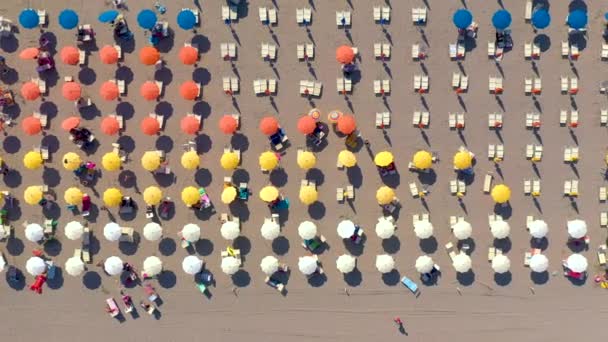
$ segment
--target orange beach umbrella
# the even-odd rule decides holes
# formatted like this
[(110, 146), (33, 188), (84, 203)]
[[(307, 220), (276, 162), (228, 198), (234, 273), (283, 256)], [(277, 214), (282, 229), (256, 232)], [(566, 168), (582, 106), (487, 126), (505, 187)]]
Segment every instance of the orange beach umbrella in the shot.
[(158, 86), (154, 82), (150, 81), (145, 81), (142, 85), (140, 89), (140, 93), (143, 98), (150, 101), (158, 98), (160, 94), (160, 90)]
[(61, 49), (60, 54), (61, 60), (66, 64), (70, 65), (74, 65), (78, 64), (79, 60), (79, 51), (76, 47), (70, 46), (66, 46)]
[(65, 99), (69, 100), (70, 101), (74, 101), (78, 100), (81, 96), (81, 87), (79, 83), (73, 82), (65, 82), (62, 88), (62, 93)]

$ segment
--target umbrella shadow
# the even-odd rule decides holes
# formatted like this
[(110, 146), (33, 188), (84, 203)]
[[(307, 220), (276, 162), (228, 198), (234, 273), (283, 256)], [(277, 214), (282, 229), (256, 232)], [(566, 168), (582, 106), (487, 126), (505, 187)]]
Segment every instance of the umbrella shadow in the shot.
[(510, 284), (512, 280), (512, 272), (508, 271), (504, 273), (495, 273), (494, 276), (494, 280), (497, 285), (502, 286), (506, 286)]
[(209, 152), (212, 148), (213, 144), (212, 139), (206, 134), (200, 134), (196, 136), (195, 141), (197, 147), (197, 151), (200, 153), (205, 153)]
[(62, 244), (59, 240), (55, 239), (52, 239), (44, 243), (44, 250), (45, 254), (51, 257), (52, 257), (56, 256), (60, 254), (62, 250)]
[(394, 235), (390, 237), (390, 238), (382, 240), (382, 246), (385, 252), (389, 254), (395, 254), (399, 252), (401, 245), (399, 238), (395, 235)]
[(100, 276), (97, 272), (93, 271), (89, 271), (84, 274), (84, 275), (82, 279), (83, 284), (87, 289), (91, 290), (95, 290), (101, 287), (102, 280)]
[(436, 252), (438, 247), (438, 243), (436, 237), (432, 236), (426, 239), (420, 239), (419, 242), (419, 246), (422, 251), (427, 254), (431, 254)]
[(202, 256), (207, 256), (212, 254), (214, 250), (214, 245), (212, 241), (208, 239), (200, 239), (194, 244), (194, 248), (197, 254), (201, 255)]
[(397, 171), (395, 174), (390, 174), (383, 177), (382, 178), (383, 182), (388, 186), (393, 188), (397, 188), (400, 184), (400, 175)]
[(470, 255), (474, 252), (476, 248), (476, 244), (473, 238), (466, 238), (468, 239), (460, 240), (457, 243), (457, 247), (459, 251), (464, 249), (463, 247), (469, 246), (468, 247), (467, 251), (466, 249), (466, 254)]
[(101, 111), (100, 111), (95, 103), (94, 102), (91, 106), (83, 107), (79, 108), (78, 110), (82, 118), (86, 120), (92, 120), (96, 118), (101, 116)]
[(165, 68), (160, 69), (155, 71), (154, 78), (156, 81), (160, 81), (163, 82), (164, 86), (171, 84), (173, 80), (173, 74), (171, 70), (171, 69), (165, 67)]
[(20, 291), (24, 289), (26, 285), (26, 280), (25, 276), (21, 270), (15, 267), (15, 273), (16, 271), (15, 279), (11, 279), (8, 272), (5, 272), (5, 278), (8, 284), (13, 290)]
[(549, 36), (545, 34), (538, 34), (540, 35), (536, 35), (533, 41), (535, 45), (539, 46), (541, 52), (545, 52), (548, 51), (551, 46), (551, 40)]
[(159, 243), (158, 248), (160, 253), (164, 256), (169, 256), (175, 253), (177, 246), (175, 240), (170, 238), (163, 238)]
[(46, 146), (48, 147), (49, 153), (53, 154), (57, 152), (59, 150), (60, 144), (59, 139), (54, 135), (50, 134), (48, 135), (47, 135), (42, 138), (41, 145)]
[(170, 118), (173, 114), (174, 110), (172, 104), (166, 101), (161, 101), (155, 105), (155, 113), (159, 115), (162, 115), (165, 119), (166, 120)]
[(157, 277), (158, 283), (162, 288), (168, 289), (172, 288), (176, 285), (177, 279), (175, 273), (170, 270), (163, 270)]
[(357, 165), (354, 166), (346, 169), (346, 173), (348, 178), (349, 183), (352, 185), (356, 188), (360, 188), (362, 185), (363, 181), (363, 177), (361, 168)]
[(162, 173), (154, 173), (153, 176), (159, 186), (164, 187), (169, 187), (174, 185), (176, 181), (176, 175), (173, 173), (168, 174)]
[(211, 115), (212, 109), (212, 108), (208, 102), (202, 101), (198, 101), (200, 102), (196, 102), (193, 106), (193, 113), (200, 116), (202, 118), (200, 119), (205, 119), (209, 117)]
[(343, 275), (344, 280), (346, 284), (352, 287), (356, 287), (360, 285), (363, 281), (362, 274), (356, 267), (354, 270), (350, 272)]
[(313, 287), (320, 287), (324, 285), (327, 281), (328, 279), (326, 274), (325, 273), (321, 274), (316, 273), (318, 274), (314, 274), (308, 278), (308, 284)]
[(3, 147), (4, 151), (8, 154), (14, 154), (19, 152), (21, 148), (21, 142), (19, 138), (15, 136), (8, 136), (4, 139), (3, 143)]
[(494, 247), (501, 250), (503, 253), (507, 253), (511, 250), (512, 246), (512, 243), (509, 237), (507, 237), (503, 239), (494, 239), (493, 244)]
[(250, 240), (246, 237), (241, 235), (234, 239), (233, 244), (234, 247), (240, 249), (242, 257), (243, 256), (245, 256), (250, 253), (251, 249), (251, 244)]
[(208, 85), (211, 81), (212, 80), (212, 76), (208, 69), (207, 68), (199, 67), (194, 70), (192, 74), (192, 78), (194, 82), (198, 83), (204, 86)]
[(19, 48), (19, 40), (18, 40), (16, 35), (14, 34), (9, 35), (11, 36), (1, 38), (0, 41), (0, 49), (7, 53), (12, 53), (18, 50)]
[(156, 139), (155, 146), (157, 150), (161, 150), (167, 153), (171, 152), (174, 146), (174, 144), (173, 139), (169, 136), (165, 135), (161, 135)]
[(159, 52), (164, 53), (170, 52), (174, 46), (175, 42), (175, 37), (174, 32), (169, 26), (167, 37), (162, 38), (155, 46)]
[(429, 169), (428, 172), (418, 172), (418, 178), (422, 185), (431, 185), (435, 184), (437, 179), (437, 175), (435, 171), (433, 169)]
[(136, 144), (133, 138), (127, 135), (122, 135), (117, 139), (117, 143), (120, 145), (121, 149), (125, 151), (127, 153), (131, 153), (135, 150), (136, 146)]
[(400, 281), (401, 276), (399, 271), (397, 269), (393, 269), (391, 272), (385, 273), (382, 274), (382, 280), (385, 285), (390, 286), (396, 286)]
[(246, 135), (245, 135), (241, 133), (235, 133), (231, 138), (231, 146), (235, 149), (237, 149), (243, 152), (247, 151), (249, 147), (249, 140)]
[(24, 250), (24, 244), (22, 240), (18, 238), (14, 237), (13, 238), (9, 238), (6, 245), (6, 249), (8, 253), (12, 256), (17, 256), (22, 254)]
[(197, 185), (204, 187), (206, 187), (210, 185), (212, 181), (213, 177), (212, 174), (209, 169), (203, 168), (201, 168), (197, 170), (195, 174), (194, 179)]
[(133, 255), (137, 252), (139, 245), (139, 244), (136, 239), (134, 242), (119, 242), (118, 245), (119, 250), (125, 255), (129, 256)]
[(364, 250), (364, 244), (366, 240), (366, 235), (364, 235), (361, 240), (359, 244), (355, 243), (350, 239), (342, 239), (344, 246), (349, 253), (354, 256), (359, 256), (363, 254)]
[(577, 45), (581, 51), (586, 49), (587, 43), (587, 38), (585, 34), (581, 32), (574, 32), (569, 34), (568, 39), (568, 40), (571, 45)]
[(209, 39), (205, 36), (201, 34), (197, 34), (192, 38), (191, 42), (192, 44), (196, 44), (200, 53), (205, 53), (209, 51), (211, 47), (211, 43)]
[(572, 1), (571, 1), (568, 7), (570, 12), (577, 10), (580, 10), (586, 12), (588, 11), (587, 6), (585, 2), (581, 0), (574, 0)]
[(248, 272), (242, 269), (241, 269), (231, 276), (234, 285), (238, 287), (248, 287), (251, 282), (251, 277)]
[(269, 180), (271, 184), (277, 187), (282, 187), (286, 185), (288, 181), (288, 175), (284, 169), (279, 169), (272, 172), (269, 176)]
[(573, 285), (577, 286), (581, 286), (585, 285), (586, 282), (588, 277), (585, 275), (582, 279), (570, 277), (566, 277), (570, 282)]
[(50, 167), (46, 167), (43, 171), (42, 177), (43, 181), (44, 184), (50, 187), (55, 187), (59, 185), (61, 181), (61, 176), (58, 170), (54, 168)]
[(532, 272), (534, 271), (530, 272), (530, 277), (533, 283), (537, 285), (541, 285), (547, 283), (549, 279), (549, 272), (546, 271), (542, 272)]
[(317, 201), (312, 204), (308, 206), (308, 213), (312, 219), (316, 220), (320, 220), (324, 217), (326, 212), (326, 208), (323, 202)]
[(44, 101), (40, 106), (40, 111), (42, 114), (46, 114), (48, 119), (52, 119), (56, 117), (58, 113), (58, 110), (57, 106), (54, 102), (50, 101)]
[(96, 255), (99, 254), (100, 248), (100, 242), (98, 238), (95, 235), (91, 234), (90, 239), (89, 250), (92, 255)]
[(503, 219), (507, 219), (511, 217), (512, 215), (512, 208), (510, 204), (508, 203), (500, 204), (496, 203), (494, 207), (494, 213), (503, 217)]
[(132, 70), (129, 66), (123, 65), (122, 65), (116, 69), (115, 74), (115, 78), (119, 80), (122, 80), (128, 85), (132, 83), (134, 78), (134, 74)]
[(124, 120), (129, 120), (134, 117), (135, 111), (134, 107), (131, 103), (127, 102), (119, 102), (116, 107), (116, 111), (117, 115), (121, 115)]
[(55, 290), (59, 289), (63, 286), (64, 282), (63, 271), (61, 267), (57, 266), (55, 266), (55, 276), (52, 278), (48, 278), (47, 281), (47, 286), (51, 289)]
[(468, 270), (470, 271), (464, 273), (458, 272), (456, 276), (458, 283), (464, 286), (468, 286), (472, 285), (475, 281), (475, 274), (472, 270)]
[(545, 250), (549, 247), (549, 240), (545, 237), (539, 239), (532, 237), (531, 236), (530, 243), (531, 248), (536, 248), (540, 249), (544, 251)]
[(7, 187), (11, 188), (15, 188), (19, 187), (22, 183), (22, 178), (21, 174), (18, 170), (14, 169), (10, 169), (8, 173), (3, 177), (4, 183)]
[(272, 247), (273, 253), (274, 253), (280, 256), (287, 254), (290, 248), (290, 244), (289, 240), (285, 237), (284, 236), (280, 236), (278, 237), (272, 241)]
[(310, 180), (315, 182), (316, 186), (319, 186), (323, 184), (325, 179), (323, 172), (320, 169), (316, 168), (312, 168), (307, 171), (306, 175), (306, 179)]
[(232, 215), (235, 216), (239, 218), (241, 222), (247, 222), (249, 219), (250, 215), (250, 211), (245, 201), (235, 201), (230, 204), (229, 203), (229, 208)]
[(84, 85), (91, 85), (95, 83), (97, 79), (97, 75), (94, 69), (87, 67), (82, 67), (78, 73), (78, 81)]
[(130, 211), (122, 212), (119, 209), (119, 216), (122, 220), (127, 221), (132, 221), (137, 217), (138, 209), (139, 209), (137, 203), (133, 202), (133, 205), (131, 210)]

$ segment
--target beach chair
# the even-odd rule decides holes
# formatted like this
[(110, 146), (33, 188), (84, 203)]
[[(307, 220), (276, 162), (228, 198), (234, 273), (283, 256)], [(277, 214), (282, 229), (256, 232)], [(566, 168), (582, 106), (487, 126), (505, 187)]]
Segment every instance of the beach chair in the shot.
[(572, 182), (568, 180), (564, 182), (564, 195), (569, 197), (572, 191)]
[(336, 200), (340, 203), (342, 203), (344, 201), (344, 197), (345, 193), (344, 188), (340, 187), (338, 187), (336, 193)]
[(413, 89), (414, 87), (414, 92), (419, 92), (421, 89), (422, 80), (422, 76), (420, 75), (415, 75), (414, 78), (414, 84)]
[(577, 197), (579, 192), (578, 191), (578, 187), (579, 181), (577, 180), (572, 180), (571, 182), (572, 186), (571, 188), (570, 197)]
[(562, 58), (568, 58), (570, 54), (570, 47), (568, 42), (566, 41), (562, 41), (561, 44), (561, 54)]
[(419, 111), (414, 111), (413, 113), (413, 117), (412, 122), (413, 126), (417, 127), (421, 124), (422, 116), (421, 112)]
[(449, 187), (450, 185), (450, 192), (452, 195), (456, 195), (458, 192), (458, 185), (457, 180), (450, 180)]
[(489, 193), (491, 188), (492, 179), (492, 175), (488, 174), (486, 174), (484, 178), (483, 191), (485, 193)]
[(488, 57), (490, 58), (494, 58), (496, 55), (496, 46), (494, 42), (488, 42)]
[(423, 8), (412, 8), (412, 20), (415, 25), (418, 24), (418, 25), (425, 24), (427, 19), (427, 11), (426, 7), (421, 7)]
[(577, 126), (578, 124), (579, 115), (577, 110), (572, 110), (570, 114), (570, 127), (572, 128)]
[(597, 252), (599, 266), (600, 265), (602, 266), (606, 264), (606, 254), (607, 246), (604, 244), (599, 246)]
[(383, 43), (375, 43), (374, 46), (374, 54), (375, 58), (380, 59), (389, 59), (390, 57), (390, 51), (391, 49), (389, 44)]
[(106, 298), (106, 302), (109, 315), (113, 318), (115, 318), (120, 314), (120, 310), (115, 301), (113, 298), (108, 298), (107, 300)]
[(562, 76), (560, 77), (561, 91), (563, 93), (567, 93), (568, 91), (568, 77)]
[(531, 20), (532, 16), (533, 3), (532, 0), (527, 0), (525, 5), (524, 18), (526, 22), (529, 22)]
[(560, 126), (565, 126), (567, 124), (567, 120), (568, 116), (567, 110), (560, 110), (560, 115), (559, 120)]
[(525, 78), (524, 83), (524, 91), (526, 95), (530, 95), (532, 92), (532, 84), (533, 82), (531, 78)]
[(44, 10), (37, 10), (37, 12), (39, 20), (39, 26), (41, 27), (45, 27), (47, 24), (47, 14), (46, 10), (42, 9)]
[(496, 252), (496, 248), (494, 247), (489, 247), (488, 254), (488, 261), (491, 262), (495, 257), (497, 253)]
[(448, 242), (445, 246), (446, 251), (448, 254), (451, 260), (453, 261), (457, 254), (456, 254), (454, 246), (452, 242)]
[(336, 14), (336, 25), (340, 28), (346, 28), (350, 26), (351, 26), (351, 12), (349, 11), (337, 11)]
[(461, 74), (457, 72), (454, 72), (452, 76), (452, 86), (453, 88), (457, 88), (460, 86), (460, 82)]
[(606, 202), (608, 196), (607, 195), (607, 188), (604, 186), (603, 186), (599, 188), (599, 201), (602, 202)]
[(410, 192), (412, 197), (415, 198), (419, 196), (419, 192), (417, 186), (415, 182), (413, 182), (409, 184), (409, 186)]
[(532, 93), (535, 95), (537, 95), (541, 94), (542, 88), (542, 83), (540, 78), (534, 78), (534, 84), (532, 89)]
[(79, 49), (79, 62), (78, 62), (80, 66), (82, 66), (86, 65), (86, 52), (82, 50)]
[(464, 59), (466, 51), (464, 44), (460, 43), (457, 43), (457, 58), (460, 59)]
[(608, 225), (608, 212), (601, 212), (600, 215), (600, 226), (603, 227), (607, 227)]
[(354, 200), (355, 196), (354, 187), (353, 185), (347, 185), (345, 193), (345, 197), (349, 200)]
[(570, 47), (570, 56), (572, 60), (574, 60), (578, 59), (580, 52), (578, 47), (576, 44), (572, 44)]
[(568, 91), (569, 96), (570, 95), (574, 95), (578, 93), (578, 78), (574, 77), (570, 77), (570, 87)]
[(449, 128), (452, 129), (456, 129), (456, 113), (450, 113), (448, 114), (448, 118)]
[(541, 187), (540, 180), (533, 180), (532, 183), (532, 190), (531, 194), (533, 197), (537, 197), (540, 196), (541, 192)]
[(531, 59), (532, 57), (532, 44), (530, 43), (524, 43), (524, 58), (527, 59)]
[(450, 45), (449, 43), (449, 55), (450, 59), (455, 60), (457, 59), (457, 44), (455, 44), (451, 43)]
[(488, 147), (488, 159), (492, 160), (493, 159), (496, 157), (496, 145), (492, 144), (489, 144)]
[(606, 43), (602, 43), (601, 52), (601, 59), (604, 60), (608, 59), (608, 44)]
[(429, 87), (429, 77), (425, 75), (424, 74), (421, 78), (420, 90), (418, 91), (421, 93), (428, 93)]
[(531, 180), (524, 180), (524, 194), (529, 196), (532, 190), (532, 185)]
[(384, 95), (390, 94), (390, 80), (386, 79), (384, 80), (375, 80), (374, 83), (374, 93), (377, 95), (385, 96)]

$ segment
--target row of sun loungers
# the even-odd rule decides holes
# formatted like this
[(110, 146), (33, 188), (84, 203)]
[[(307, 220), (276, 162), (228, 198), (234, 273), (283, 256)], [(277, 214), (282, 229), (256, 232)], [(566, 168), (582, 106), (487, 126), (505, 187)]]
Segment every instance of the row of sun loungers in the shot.
[(336, 195), (336, 200), (341, 203), (346, 199), (349, 200), (354, 200), (355, 195), (354, 194), (354, 186), (348, 184), (345, 188), (341, 187), (337, 188)]

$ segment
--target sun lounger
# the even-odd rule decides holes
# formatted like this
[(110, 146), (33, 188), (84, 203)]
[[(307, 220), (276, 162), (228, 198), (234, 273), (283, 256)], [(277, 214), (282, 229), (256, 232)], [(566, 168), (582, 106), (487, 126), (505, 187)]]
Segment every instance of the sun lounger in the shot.
[(497, 253), (496, 253), (497, 251), (495, 247), (489, 247), (488, 254), (488, 261), (491, 262), (493, 260)]
[(221, 43), (220, 48), (221, 53), (221, 57), (226, 60), (236, 59), (236, 44), (234, 43)]
[(419, 8), (412, 8), (412, 20), (414, 24), (425, 24), (427, 19), (427, 11), (426, 7), (423, 7)]
[(120, 313), (120, 310), (117, 305), (114, 299), (112, 298), (108, 298), (107, 300), (106, 298), (107, 309), (108, 307), (108, 312), (112, 318), (113, 318), (117, 317)]
[(575, 127), (577, 124), (578, 126), (578, 121), (579, 117), (578, 112), (577, 110), (572, 110), (570, 114), (570, 127)]
[(457, 59), (457, 44), (449, 44), (449, 55), (450, 59), (454, 60)]
[(128, 242), (133, 243), (134, 241), (134, 229), (129, 227), (122, 227), (121, 230), (121, 235), (119, 239), (120, 242)]
[(537, 161), (539, 161), (542, 159), (543, 147), (542, 145), (534, 145), (534, 152), (533, 159)]
[(564, 58), (568, 58), (570, 54), (570, 47), (568, 42), (566, 41), (562, 41), (561, 44), (561, 56)]
[(336, 200), (341, 203), (342, 202), (344, 201), (344, 188), (338, 187), (336, 193)]
[(608, 212), (601, 212), (600, 215), (600, 226), (603, 227), (607, 227), (608, 225)]
[(534, 84), (532, 89), (532, 93), (536, 95), (538, 95), (541, 93), (542, 89), (542, 83), (540, 78), (534, 78)]
[(531, 180), (524, 180), (524, 194), (529, 196), (532, 190), (532, 184)]
[(599, 200), (600, 202), (604, 202), (606, 201), (608, 196), (607, 195), (607, 188), (604, 186), (603, 186), (599, 188)]
[(607, 249), (606, 245), (603, 245), (599, 246), (597, 251), (598, 261), (599, 265), (602, 266), (606, 264), (606, 249)]
[(349, 11), (337, 11), (336, 14), (336, 25), (340, 28), (345, 28), (351, 26), (351, 12)]
[(349, 185), (346, 187), (345, 196), (346, 198), (350, 200), (354, 200), (355, 194), (354, 190), (354, 186), (353, 185)]
[(484, 193), (489, 193), (491, 188), (492, 179), (492, 175), (488, 174), (486, 174), (484, 179), (483, 190)]
[(496, 55), (496, 46), (494, 42), (488, 42), (488, 57), (490, 58), (494, 58)]
[(601, 52), (601, 59), (604, 60), (608, 59), (608, 44), (604, 43), (602, 43)]
[(448, 242), (445, 246), (446, 251), (448, 254), (451, 260), (453, 261), (456, 256), (456, 254), (453, 243), (452, 242)]
[(409, 186), (410, 192), (412, 196), (413, 197), (415, 198), (419, 196), (419, 192), (417, 186), (415, 182), (413, 182), (409, 184)]
[(531, 20), (532, 14), (532, 10), (533, 4), (532, 0), (527, 0), (525, 5), (524, 18), (526, 22), (529, 22)]
[(562, 76), (560, 77), (561, 91), (563, 93), (567, 93), (568, 91), (568, 77)]
[(526, 95), (530, 95), (532, 92), (532, 82), (533, 82), (531, 78), (525, 78), (524, 90)]

